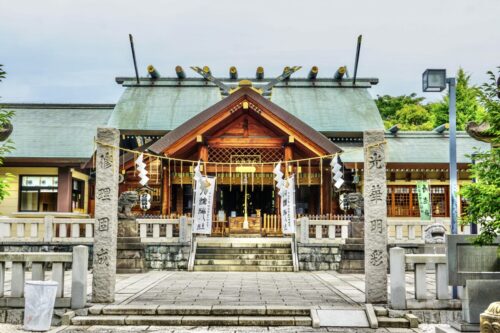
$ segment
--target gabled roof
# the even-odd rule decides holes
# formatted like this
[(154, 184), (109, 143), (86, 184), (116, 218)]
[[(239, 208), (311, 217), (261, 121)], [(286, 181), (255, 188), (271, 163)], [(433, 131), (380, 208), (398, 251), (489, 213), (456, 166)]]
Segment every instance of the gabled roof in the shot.
[[(387, 149), (386, 159), (388, 163), (449, 163), (449, 137), (448, 133), (440, 134), (433, 131), (400, 131), (395, 135), (386, 133)], [(492, 149), (488, 143), (478, 141), (471, 137), (466, 132), (460, 131), (457, 134), (457, 163), (471, 163), (470, 155), (474, 152), (476, 148), (486, 151)], [(336, 142), (344, 151), (341, 158), (345, 162), (363, 162), (362, 142)]]
[(16, 111), (12, 121), (14, 130), (10, 138), (14, 141), (15, 150), (7, 155), (7, 159), (12, 158), (62, 158), (87, 159), (91, 156), (94, 150), (94, 139), (97, 127), (106, 125), (114, 105), (104, 104), (2, 104), (3, 109)]
[[(365, 130), (384, 128), (382, 119), (374, 101), (368, 90), (378, 80), (359, 78), (354, 87), (351, 80), (347, 79), (340, 81), (324, 78), (313, 80), (298, 78), (292, 78), (278, 84), (271, 91), (271, 101), (278, 105), (316, 130), (328, 134), (332, 133), (359, 134)], [(180, 80), (175, 78), (162, 78), (155, 80), (144, 78), (137, 84), (135, 78), (117, 78), (117, 82), (121, 82), (126, 89), (117, 104), (108, 125), (124, 130), (170, 131), (191, 118), (201, 111), (223, 99), (219, 88), (213, 83), (201, 78), (188, 78)], [(259, 88), (268, 83), (269, 79), (260, 80), (250, 79), (255, 88)], [(237, 87), (239, 80), (220, 79), (230, 87)]]
[(274, 118), (295, 131), (298, 140), (305, 138), (321, 149), (327, 154), (333, 154), (342, 150), (338, 147), (325, 136), (318, 132), (301, 120), (259, 94), (249, 87), (242, 87), (228, 97), (206, 109), (165, 135), (151, 146), (149, 150), (157, 154), (162, 154), (168, 147), (182, 139), (187, 135), (194, 132), (198, 128), (210, 120), (215, 118), (234, 104), (244, 99), (254, 103), (259, 107), (270, 113)]

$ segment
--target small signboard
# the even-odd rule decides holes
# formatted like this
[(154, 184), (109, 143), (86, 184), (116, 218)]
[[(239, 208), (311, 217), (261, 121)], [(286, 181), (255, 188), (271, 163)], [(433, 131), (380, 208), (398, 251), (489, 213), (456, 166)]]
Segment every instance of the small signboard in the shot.
[(418, 200), (420, 212), (420, 216), (422, 221), (427, 221), (431, 220), (431, 211), (430, 196), (429, 185), (428, 181), (417, 181), (416, 188), (417, 188)]

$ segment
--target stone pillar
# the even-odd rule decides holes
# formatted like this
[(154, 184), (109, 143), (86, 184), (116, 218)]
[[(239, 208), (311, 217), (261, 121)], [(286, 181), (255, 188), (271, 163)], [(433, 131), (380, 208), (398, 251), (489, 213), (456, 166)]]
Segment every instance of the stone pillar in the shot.
[(189, 228), (188, 222), (188, 218), (185, 216), (181, 216), (179, 219), (179, 243), (185, 243), (190, 241), (191, 230)]
[(44, 215), (44, 242), (51, 242), (53, 237), (53, 227), (54, 217), (50, 215), (46, 215), (45, 217)]
[(95, 210), (93, 261), (92, 302), (97, 303), (113, 303), (115, 296), (116, 259), (117, 247), (118, 176), (119, 174), (119, 150), (106, 145), (119, 146), (119, 130), (112, 128), (97, 128), (97, 142), (96, 163)]
[(399, 309), (401, 310), (406, 309), (406, 292), (405, 269), (405, 254), (404, 249), (399, 247), (395, 247), (390, 250), (390, 269), (391, 281), (390, 285), (391, 291), (391, 307), (394, 309)]
[(364, 132), (363, 140), (364, 144), (364, 199), (365, 225), (364, 229), (365, 251), (365, 280), (370, 282), (365, 287), (366, 303), (387, 303), (387, 230), (386, 183), (386, 171), (384, 133), (382, 130), (372, 130)]
[(87, 299), (87, 285), (88, 263), (88, 247), (86, 246), (81, 245), (73, 247), (72, 274), (71, 302), (71, 309), (81, 309), (85, 307)]
[(307, 217), (303, 217), (301, 218), (300, 229), (300, 233), (301, 231), (300, 237), (300, 241), (302, 244), (306, 244), (309, 243), (309, 218)]

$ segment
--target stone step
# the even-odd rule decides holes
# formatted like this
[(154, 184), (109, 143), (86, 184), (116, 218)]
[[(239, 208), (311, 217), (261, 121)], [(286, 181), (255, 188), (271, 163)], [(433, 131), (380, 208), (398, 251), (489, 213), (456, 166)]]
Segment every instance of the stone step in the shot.
[(377, 317), (379, 327), (390, 328), (410, 328), (410, 321), (404, 318), (392, 318), (384, 316), (380, 316), (382, 317)]
[(171, 316), (175, 315), (186, 316), (209, 316), (207, 315), (220, 316), (227, 315), (236, 316), (310, 316), (312, 308), (304, 306), (268, 305), (189, 305), (175, 305), (171, 304), (167, 305), (119, 304), (117, 305), (95, 305), (89, 308), (89, 315), (166, 315)]
[(262, 243), (254, 242), (246, 242), (242, 241), (240, 242), (233, 242), (235, 243), (227, 242), (201, 242), (197, 244), (198, 249), (199, 248), (256, 248), (290, 248), (291, 246), (290, 242), (286, 242), (282, 243), (274, 242), (267, 243), (263, 242)]
[(161, 315), (152, 316), (144, 315), (91, 315), (89, 316), (78, 316), (71, 319), (71, 324), (81, 326), (92, 326), (96, 325), (111, 326), (136, 325), (173, 326), (266, 326), (311, 326), (312, 322), (311, 317), (307, 316), (185, 316), (177, 315), (173, 316)]
[(293, 266), (266, 266), (234, 265), (194, 265), (194, 271), (232, 271), (253, 272), (293, 272)]
[(218, 260), (222, 259), (241, 260), (291, 260), (291, 254), (208, 254), (196, 253), (195, 259), (214, 259)]
[(374, 311), (377, 317), (386, 317), (388, 316), (388, 312), (387, 308), (386, 308), (379, 306), (374, 306)]
[(197, 247), (197, 254), (256, 254), (292, 254), (291, 248), (217, 248)]
[(268, 266), (293, 266), (293, 261), (291, 258), (288, 260), (241, 260), (235, 259), (237, 260), (231, 259), (195, 259), (195, 265), (235, 265)]

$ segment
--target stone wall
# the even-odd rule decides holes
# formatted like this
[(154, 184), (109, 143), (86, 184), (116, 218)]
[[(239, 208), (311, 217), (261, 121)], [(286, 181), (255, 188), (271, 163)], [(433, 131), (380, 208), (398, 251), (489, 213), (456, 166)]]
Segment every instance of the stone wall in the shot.
[(302, 244), (298, 243), (298, 253), (299, 269), (302, 271), (333, 270), (338, 270), (341, 258), (338, 244)]
[(180, 244), (178, 243), (166, 244), (148, 244), (145, 249), (146, 264), (148, 269), (155, 270), (187, 270), (190, 251), (190, 245), (187, 243)]

